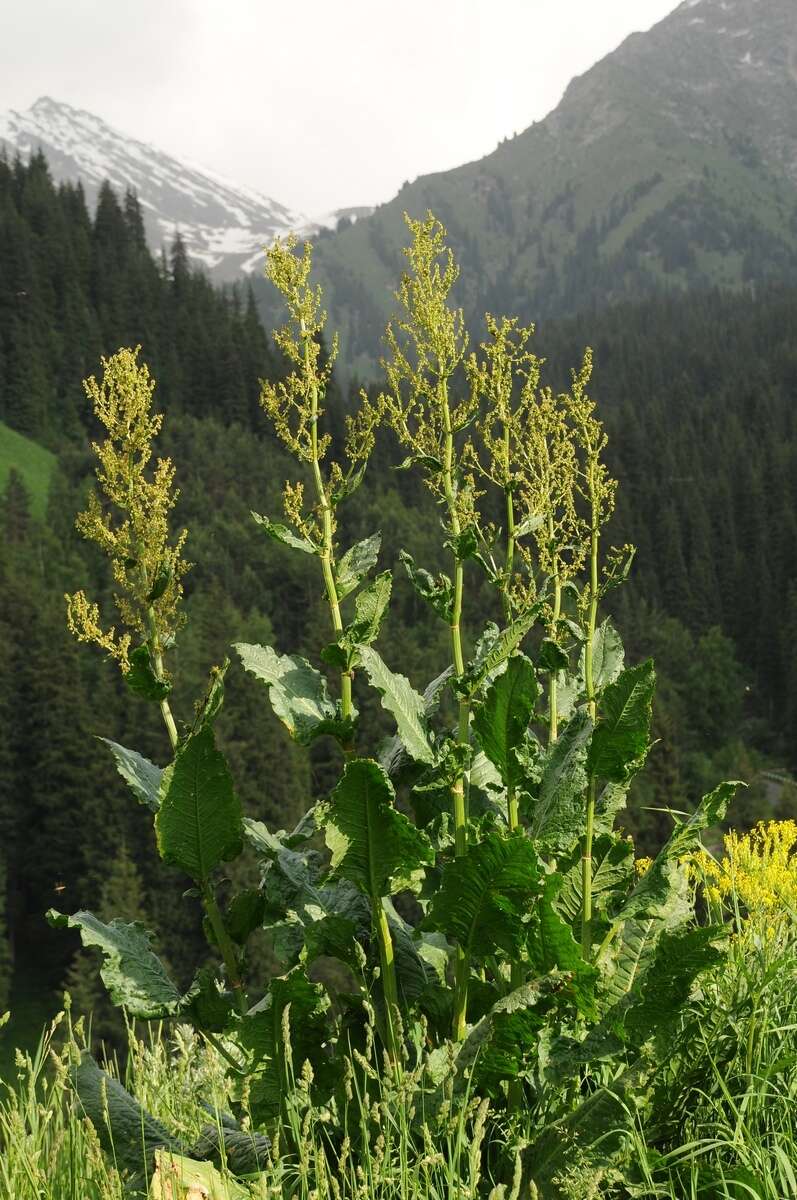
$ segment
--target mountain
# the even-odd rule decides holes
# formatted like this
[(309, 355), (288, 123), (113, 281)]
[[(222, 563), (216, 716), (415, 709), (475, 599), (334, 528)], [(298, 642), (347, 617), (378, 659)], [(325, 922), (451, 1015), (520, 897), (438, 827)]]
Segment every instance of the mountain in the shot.
[[(333, 327), (340, 330), (343, 365), (365, 377), (372, 375), (407, 237), (401, 214), (421, 216), (430, 208), (444, 223), (463, 269), (459, 298), (474, 326), (485, 310), (515, 312), (528, 319), (567, 314), (660, 290), (716, 285), (736, 289), (772, 278), (797, 280), (797, 5), (794, 0), (687, 0), (647, 33), (630, 35), (617, 50), (571, 82), (555, 111), (481, 160), (416, 180), (357, 226), (319, 238), (315, 257)], [(259, 281), (259, 301), (268, 324), (275, 318), (268, 284)]]
[(24, 113), (10, 111), (0, 117), (0, 144), (26, 158), (41, 148), (57, 181), (82, 182), (90, 205), (106, 179), (121, 193), (130, 187), (136, 191), (143, 211), (149, 244), (156, 252), (179, 231), (193, 260), (201, 265), (217, 280), (229, 280), (261, 267), (264, 245), (291, 230), (308, 237), (325, 228), (334, 228), (342, 216), (349, 222), (371, 211), (368, 207), (337, 210), (315, 220), (253, 190), (243, 188), (186, 161), (180, 161), (155, 148), (116, 131), (97, 116), (44, 96)]

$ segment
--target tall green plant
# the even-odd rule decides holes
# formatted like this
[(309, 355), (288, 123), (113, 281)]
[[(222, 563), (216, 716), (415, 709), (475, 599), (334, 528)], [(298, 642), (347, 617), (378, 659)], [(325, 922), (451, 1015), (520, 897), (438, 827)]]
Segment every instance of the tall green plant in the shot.
[[(114, 1000), (136, 1018), (190, 1020), (223, 1054), (255, 1126), (301, 1140), (293, 1096), (301, 1094), (341, 1115), (329, 1142), (351, 1148), (347, 1109), (354, 1085), (366, 1087), (375, 1036), (387, 1058), (389, 1079), (427, 1130), (444, 1127), (452, 1104), (473, 1094), (527, 1115), (533, 1134), (523, 1168), (542, 1196), (564, 1196), (569, 1153), (585, 1178), (598, 1176), (621, 1146), (630, 1095), (646, 1087), (668, 1045), (695, 979), (720, 957), (721, 930), (696, 928), (684, 859), (706, 826), (720, 818), (734, 785), (723, 785), (699, 804), (641, 878), (634, 870), (632, 845), (613, 825), (650, 745), (652, 663), (626, 667), (620, 638), (608, 620), (598, 623), (600, 599), (628, 573), (630, 551), (600, 556), (601, 534), (615, 490), (603, 461), (605, 437), (587, 392), (590, 357), (561, 396), (541, 387), (527, 328), (490, 318), (481, 356), (468, 356), (462, 313), (450, 304), (458, 267), (432, 214), (410, 225), (409, 267), (397, 294), (403, 313), (388, 329), (388, 390), (376, 406), (364, 399), (349, 423), (342, 465), (330, 460), (331, 442), (322, 425), (336, 341), (325, 359), (320, 289), (310, 283), (311, 250), (278, 243), (269, 253), (267, 273), (285, 299), (290, 321), (276, 336), (289, 368), (282, 382), (263, 385), (263, 407), (302, 472), (284, 486), (284, 523), (255, 516), (267, 536), (318, 560), (334, 639), (320, 648), (321, 666), (270, 646), (238, 644), (242, 665), (264, 683), (274, 713), (298, 744), (331, 737), (341, 749), (341, 776), (329, 795), (310, 798), (300, 825), (286, 833), (244, 817), (214, 726), (224, 700), (226, 666), (212, 671), (210, 686), (188, 722), (170, 713), (165, 658), (178, 631), (182, 535), (171, 540), (166, 517), (174, 499), (171, 464), (147, 470), (160, 419), (150, 415), (151, 381), (129, 350), (105, 362), (105, 381), (88, 389), (109, 432), (97, 475), (107, 503), (94, 498), (79, 525), (111, 553), (124, 630), (103, 633), (98, 609), (80, 593), (68, 602), (72, 629), (116, 658), (136, 694), (161, 706), (174, 756), (165, 769), (112, 742), (108, 746), (136, 798), (153, 812), (159, 853), (193, 880), (217, 966), (202, 966), (188, 990), (178, 987), (153, 951), (151, 935), (138, 924), (52, 914), (102, 951), (104, 979)], [(362, 479), (382, 413), (404, 444), (442, 512), (443, 536), (453, 575), (435, 575), (404, 556), (411, 581), (451, 631), (451, 665), (421, 693), (374, 648), (392, 591), (389, 571), (368, 580), (380, 548), (376, 532), (340, 553), (338, 510)], [(369, 755), (354, 706), (353, 679), (360, 670), (395, 723), (395, 735)], [(499, 594), (501, 625), (485, 619), (471, 650), (462, 632), (470, 570), (483, 570)], [(263, 996), (252, 994), (246, 971), (247, 939), (265, 927), (283, 967)], [(262, 863), (261, 883), (220, 903), (219, 871), (246, 844)], [(481, 489), (497, 488), (507, 528), (489, 529)], [(330, 993), (314, 968), (333, 959), (346, 981)], [(449, 688), (457, 706), (453, 729), (447, 722)]]

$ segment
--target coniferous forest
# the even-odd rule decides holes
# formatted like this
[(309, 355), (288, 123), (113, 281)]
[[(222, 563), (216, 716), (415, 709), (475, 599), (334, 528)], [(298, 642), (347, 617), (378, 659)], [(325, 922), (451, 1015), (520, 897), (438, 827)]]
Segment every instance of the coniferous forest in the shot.
[[(52, 904), (144, 919), (159, 929), (165, 955), (179, 977), (196, 958), (201, 932), (188, 906), (174, 905), (175, 872), (155, 862), (147, 815), (133, 808), (99, 735), (137, 746), (156, 762), (164, 756), (163, 731), (147, 704), (134, 702), (100, 656), (80, 652), (65, 628), (63, 593), (86, 586), (109, 603), (108, 583), (96, 553), (72, 529), (92, 472), (90, 439), (98, 434), (80, 382), (121, 345), (138, 345), (158, 384), (155, 402), (166, 415), (163, 448), (179, 465), (177, 521), (189, 527), (186, 624), (176, 652), (179, 700), (199, 695), (208, 670), (240, 638), (310, 651), (303, 642), (324, 602), (310, 564), (264, 538), (248, 512), (275, 510), (289, 468), (284, 450), (270, 433), (258, 402), (260, 381), (281, 379), (285, 363), (259, 322), (251, 292), (244, 286), (217, 290), (190, 267), (179, 238), (161, 260), (147, 250), (137, 198), (103, 188), (95, 216), (88, 213), (80, 187), (54, 184), (40, 155), (28, 163), (0, 161), (0, 421), (44, 451), (5, 470), (0, 511), (4, 552), (0, 564), (0, 708), (4, 730), (0, 763), (1, 981), (5, 1000), (13, 978), (55, 991), (67, 981), (78, 996), (100, 997), (95, 965), (69, 939), (48, 929), (42, 914)], [(568, 385), (561, 365), (575, 363), (588, 342), (596, 354), (593, 389), (609, 435), (608, 461), (623, 484), (610, 532), (614, 543), (639, 547), (629, 583), (614, 602), (630, 655), (653, 654), (659, 675), (649, 772), (635, 786), (625, 821), (645, 847), (654, 848), (670, 825), (661, 807), (689, 809), (717, 777), (741, 778), (750, 785), (730, 814), (737, 829), (793, 812), (797, 702), (797, 342), (797, 289), (775, 286), (750, 296), (708, 292), (596, 312), (539, 328), (533, 344), (553, 387)], [(328, 750), (319, 745), (306, 760), (262, 702), (256, 683), (239, 671), (229, 685), (219, 733), (246, 810), (274, 827), (291, 827), (333, 770)], [(390, 435), (380, 435), (347, 539), (381, 528), (385, 563), (394, 564), (401, 544), (432, 569), (437, 564), (437, 517), (410, 474), (393, 470), (404, 457)], [(410, 678), (420, 683), (446, 660), (446, 642), (399, 571), (384, 633), (385, 656), (398, 647)], [(333, 438), (339, 440), (360, 384), (332, 381), (327, 398)], [(485, 584), (477, 604), (486, 612), (495, 603)], [(263, 940), (261, 969), (268, 975), (271, 950)]]

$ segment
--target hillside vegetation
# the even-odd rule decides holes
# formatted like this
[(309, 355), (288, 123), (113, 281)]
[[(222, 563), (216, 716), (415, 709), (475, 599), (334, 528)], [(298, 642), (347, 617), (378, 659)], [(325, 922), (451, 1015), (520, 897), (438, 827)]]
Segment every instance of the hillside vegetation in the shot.
[[(430, 208), (444, 220), (464, 273), (458, 297), (475, 332), (483, 312), (515, 312), (526, 321), (586, 311), (667, 289), (677, 293), (714, 286), (748, 291), (770, 280), (797, 280), (797, 86), (793, 68), (797, 38), (792, 0), (701, 0), (697, 6), (684, 3), (647, 33), (631, 35), (618, 49), (570, 84), (556, 110), (479, 161), (412, 181), (371, 216), (319, 239), (315, 261), (334, 325), (340, 332), (344, 370), (366, 379), (373, 376), (382, 350), (380, 338), (392, 306), (391, 292), (402, 264), (403, 211), (418, 219)], [(279, 320), (272, 297), (261, 281), (257, 299), (269, 325)]]

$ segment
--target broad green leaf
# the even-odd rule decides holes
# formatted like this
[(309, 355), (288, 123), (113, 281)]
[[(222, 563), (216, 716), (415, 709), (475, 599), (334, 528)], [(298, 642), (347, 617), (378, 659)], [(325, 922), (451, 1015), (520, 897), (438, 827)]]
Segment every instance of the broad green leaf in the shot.
[(566, 670), (569, 664), (568, 656), (565, 650), (553, 639), (546, 637), (541, 641), (537, 659), (538, 669), (553, 673)]
[(505, 672), (497, 677), (490, 686), (482, 702), (475, 710), (473, 725), (474, 731), (485, 754), (498, 771), (504, 784), (513, 788), (519, 780), (520, 770), (514, 752), (523, 743), (538, 695), (538, 688), (534, 667), (525, 656), (518, 654), (508, 660)]
[(161, 803), (156, 818), (156, 831), (159, 850), (163, 860), (178, 867), (197, 882), (206, 881), (215, 868), (238, 855), (242, 845), (242, 815), (240, 803), (234, 792), (231, 776), (224, 756), (215, 747), (212, 727), (206, 725), (180, 748), (174, 761), (164, 772), (160, 792)]
[(163, 771), (136, 751), (127, 749), (108, 739), (98, 738), (108, 746), (114, 758), (118, 772), (129, 786), (138, 800), (153, 812), (157, 812), (159, 805), (159, 792)]
[(647, 1039), (661, 1034), (667, 1026), (678, 1022), (683, 1008), (688, 999), (696, 978), (722, 960), (725, 952), (716, 944), (719, 938), (726, 936), (726, 930), (708, 927), (692, 927), (672, 931), (664, 930), (658, 940), (654, 957), (646, 973), (638, 998), (634, 998), (628, 1007), (624, 1023), (628, 1039), (640, 1048)]
[(354, 758), (346, 763), (343, 776), (326, 805), (323, 819), (326, 843), (331, 852), (330, 879), (347, 879), (373, 900), (408, 888), (415, 889), (421, 882), (425, 865), (433, 861), (433, 849), (426, 835), (395, 807), (395, 795), (388, 777), (375, 761)]
[(639, 1113), (649, 1096), (651, 1078), (656, 1068), (653, 1062), (646, 1059), (633, 1064), (607, 1086), (599, 1088), (584, 1099), (566, 1117), (547, 1125), (522, 1153), (523, 1186), (530, 1195), (530, 1183), (534, 1185), (539, 1200), (570, 1200), (574, 1194), (571, 1184), (573, 1164), (577, 1164), (579, 1195), (599, 1195), (598, 1187), (606, 1179), (606, 1170), (626, 1148), (629, 1135), (639, 1119)]
[(226, 1031), (230, 1025), (235, 1011), (232, 995), (223, 989), (212, 966), (205, 966), (198, 971), (189, 994), (191, 999), (181, 1015), (201, 1030), (208, 1033), (221, 1033)]
[(211, 1162), (198, 1162), (191, 1158), (179, 1155), (166, 1149), (157, 1149), (154, 1156), (155, 1170), (148, 1193), (148, 1200), (193, 1200), (200, 1197), (204, 1200), (249, 1200), (251, 1192), (227, 1174), (223, 1176)]
[(567, 853), (578, 841), (583, 830), (587, 783), (586, 761), (593, 727), (586, 710), (578, 710), (551, 747), (543, 766), (538, 797), (532, 812), (531, 829), (532, 838), (554, 854)]
[(497, 833), (489, 833), (481, 843), (470, 844), (465, 854), (448, 863), (444, 868), (440, 884), (433, 898), (422, 927), (441, 931), (476, 960), (482, 961), (493, 954), (497, 946), (515, 959), (520, 956), (527, 933), (526, 921), (531, 907), (542, 891), (542, 867), (532, 843), (522, 834), (505, 837)]
[(451, 622), (453, 609), (453, 586), (450, 578), (444, 574), (439, 574), (434, 578), (425, 568), (417, 567), (412, 557), (405, 551), (401, 551), (399, 557), (404, 565), (411, 583), (417, 594), (429, 604), (437, 615), (446, 622)]
[(106, 924), (88, 911), (80, 911), (70, 916), (51, 909), (46, 915), (50, 925), (78, 929), (84, 946), (97, 948), (102, 952), (103, 962), (100, 973), (113, 1003), (124, 1007), (133, 1018), (147, 1020), (179, 1015), (190, 1001), (190, 994), (182, 995), (167, 974), (163, 965), (152, 949), (153, 934), (138, 923), (126, 923), (117, 919)]
[(642, 765), (650, 744), (650, 728), (655, 677), (652, 660), (624, 670), (603, 692), (600, 702), (599, 717), (592, 736), (587, 763), (587, 771), (593, 776), (616, 782), (623, 782)]
[[(608, 616), (596, 629), (592, 641), (592, 671), (594, 687), (598, 693), (617, 679), (624, 667), (624, 649), (620, 636)], [(583, 647), (580, 662), (580, 672), (583, 680), (585, 655)]]
[(242, 891), (232, 898), (224, 915), (225, 925), (230, 936), (237, 944), (243, 946), (254, 931), (262, 925), (264, 914), (264, 900), (261, 890), (250, 888)]
[(473, 696), (492, 673), (500, 667), (518, 647), (537, 620), (541, 609), (541, 604), (535, 604), (500, 632), (489, 650), (481, 659), (470, 665), (462, 682), (462, 689), (468, 696)]
[(250, 1066), (250, 1105), (256, 1123), (279, 1118), (284, 1101), (293, 1089), (293, 1080), (300, 1076), (304, 1062), (310, 1061), (318, 1084), (326, 1073), (327, 1012), (329, 1008), (329, 999), (322, 985), (311, 982), (302, 968), (298, 967), (283, 977), (272, 979), (266, 997), (242, 1018), (239, 1026), (238, 1039), (248, 1057)]
[(318, 548), (307, 538), (297, 534), (284, 525), (273, 522), (265, 516), (252, 512), (251, 514), (256, 523), (261, 526), (270, 538), (283, 544), (310, 554), (318, 554)]
[(728, 804), (739, 786), (745, 786), (736, 781), (723, 783), (702, 799), (695, 811), (688, 819), (677, 826), (655, 860), (638, 882), (628, 898), (615, 916), (615, 923), (633, 918), (652, 917), (665, 917), (674, 886), (673, 874), (679, 860), (696, 847), (700, 833), (718, 822), (724, 814)]
[(362, 647), (360, 654), (361, 663), (369, 678), (371, 685), (381, 694), (383, 707), (392, 714), (396, 721), (398, 734), (408, 754), (417, 761), (432, 764), (435, 760), (435, 754), (428, 725), (424, 700), (413, 688), (405, 676), (391, 672), (379, 655), (372, 647)]
[(357, 968), (355, 941), (367, 941), (371, 930), (370, 906), (356, 887), (347, 880), (325, 885), (322, 881), (324, 868), (319, 854), (312, 850), (297, 851), (286, 845), (283, 837), (271, 834), (261, 823), (246, 819), (245, 824), (246, 839), (267, 861), (262, 887), (264, 929), (271, 931), (277, 956), (288, 966), (295, 966), (304, 951), (308, 962), (321, 955), (339, 958), (353, 969)]
[(397, 911), (390, 897), (385, 897), (382, 902), (386, 913), (394, 949), (397, 985), (401, 998), (406, 1006), (422, 999), (429, 990), (442, 991), (446, 986), (446, 972), (453, 949), (441, 935), (420, 933), (412, 928)]
[(145, 644), (135, 648), (129, 655), (129, 668), (124, 677), (126, 684), (131, 691), (145, 699), (152, 701), (159, 702), (167, 697), (171, 690), (171, 683), (157, 678), (153, 669), (149, 647)]
[(238, 643), (234, 646), (241, 658), (244, 668), (266, 683), (274, 712), (284, 724), (295, 741), (306, 746), (322, 733), (331, 731), (338, 719), (337, 709), (329, 697), (326, 682), (319, 672), (313, 668), (307, 660), (297, 655), (278, 655), (273, 648), (250, 644)]
[(343, 555), (337, 564), (335, 578), (338, 597), (341, 601), (351, 592), (357, 588), (368, 572), (377, 563), (381, 542), (381, 533), (375, 533), (355, 544)]
[[(408, 764), (412, 764), (416, 771), (419, 769), (407, 753), (400, 738), (396, 735), (386, 740), (380, 749), (379, 761), (392, 780), (400, 782), (404, 777)], [(454, 675), (453, 667), (449, 666), (428, 684), (423, 694), (424, 711), (427, 723), (438, 710), (446, 687)]]
[[(616, 898), (626, 896), (634, 876), (634, 849), (631, 840), (616, 834), (604, 834), (595, 838), (592, 848), (592, 900), (595, 913), (601, 913)], [(578, 846), (568, 858), (559, 864), (558, 868), (562, 875), (562, 886), (555, 899), (555, 907), (568, 921), (576, 937), (580, 939), (580, 921), (583, 908), (583, 880), (581, 846)]]
[(501, 1095), (504, 1081), (521, 1079), (535, 1063), (540, 1031), (545, 1023), (545, 1014), (550, 1005), (550, 994), (554, 985), (548, 980), (536, 980), (521, 986), (499, 1000), (468, 1034), (457, 1060), (458, 1073), (474, 1062), (474, 1081), (477, 1089), (493, 1096)]
[(139, 1172), (146, 1177), (153, 1170), (155, 1152), (163, 1148), (178, 1153), (188, 1153), (187, 1147), (158, 1121), (147, 1113), (119, 1082), (100, 1068), (88, 1051), (83, 1051), (79, 1065), (71, 1070), (71, 1078), (79, 1103), (79, 1111), (89, 1119), (97, 1131), (103, 1149), (120, 1170)]
[(337, 639), (322, 652), (322, 657), (326, 661), (342, 670), (348, 670), (357, 665), (359, 660), (358, 650), (363, 645), (369, 645), (376, 640), (390, 599), (392, 584), (391, 572), (387, 571), (377, 576), (372, 582), (358, 593), (355, 602), (355, 616), (352, 622)]
[(527, 950), (532, 967), (536, 975), (542, 976), (554, 971), (564, 972), (572, 976), (573, 993), (579, 1012), (587, 1018), (595, 1018), (594, 988), (597, 971), (584, 959), (580, 947), (575, 941), (572, 930), (555, 909), (554, 904), (563, 883), (562, 877), (554, 872), (545, 877), (542, 895), (535, 904), (529, 925)]

